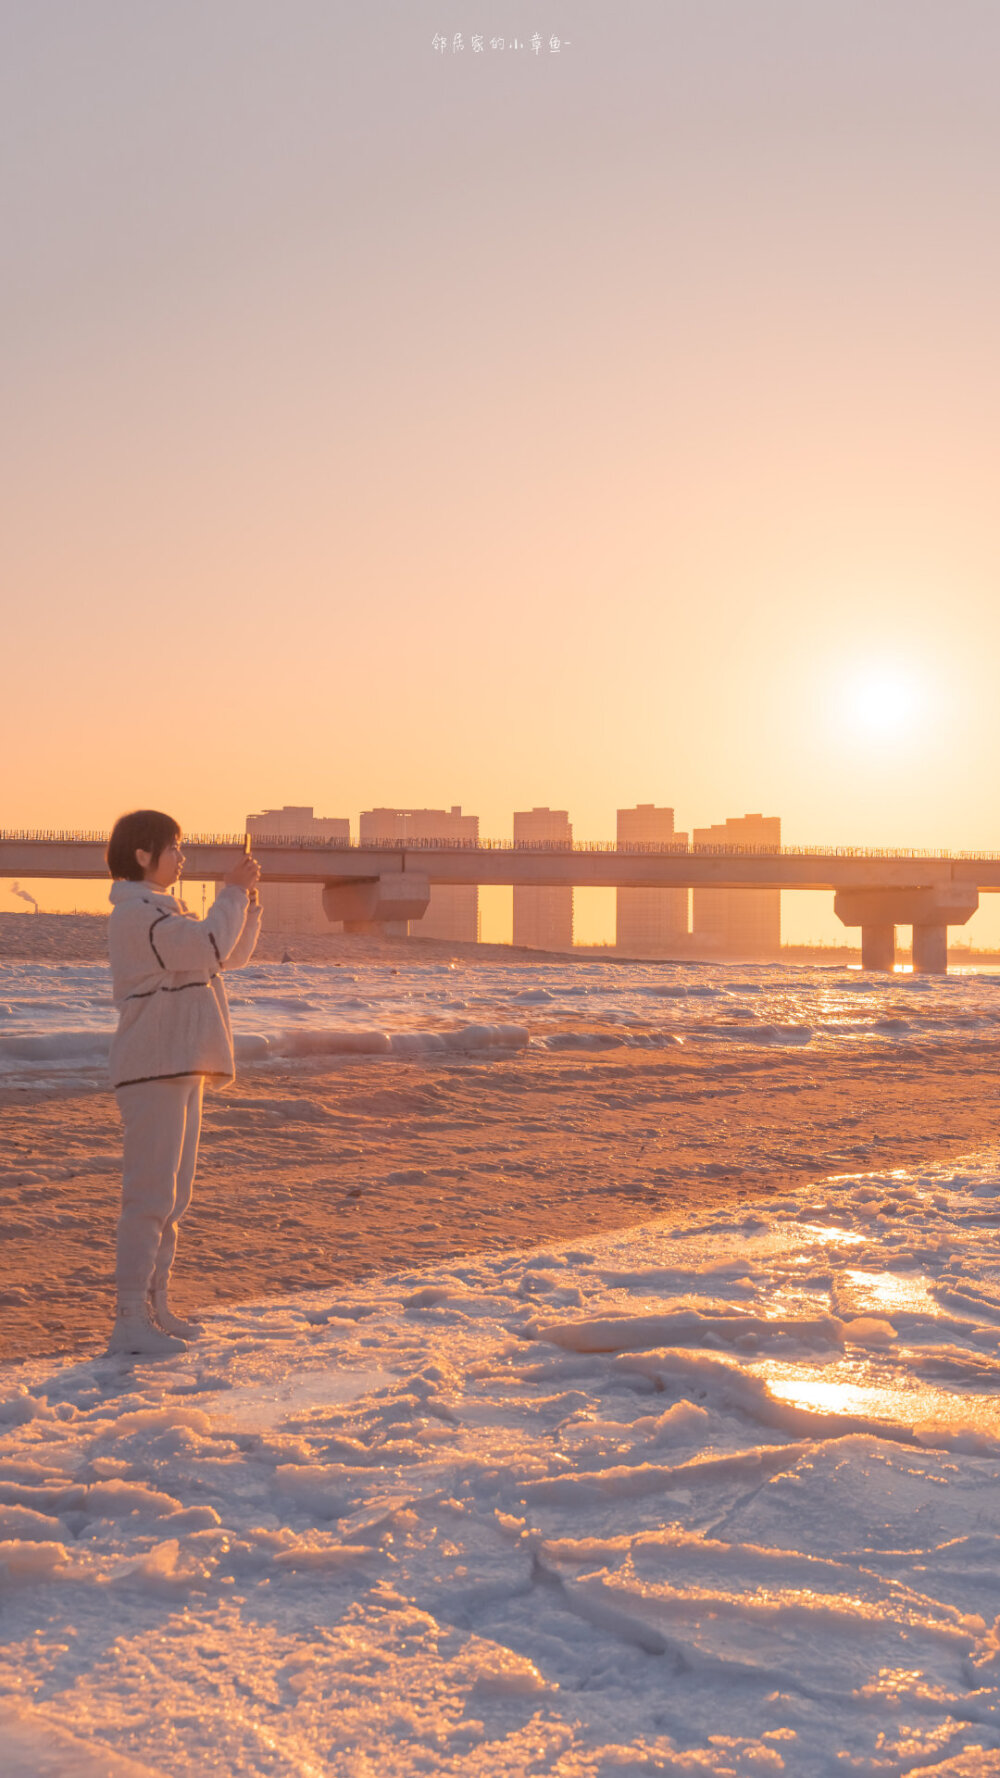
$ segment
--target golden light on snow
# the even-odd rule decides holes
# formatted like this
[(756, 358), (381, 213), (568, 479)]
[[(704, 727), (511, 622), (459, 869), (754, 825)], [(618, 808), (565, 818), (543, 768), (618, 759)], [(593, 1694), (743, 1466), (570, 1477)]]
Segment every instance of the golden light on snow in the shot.
[[(863, 1243), (864, 1237), (857, 1233), (834, 1225), (802, 1224), (799, 1232), (815, 1244), (859, 1245)], [(794, 1256), (791, 1263), (812, 1264), (813, 1256), (810, 1252), (799, 1256)]]
[(856, 1419), (870, 1425), (901, 1426), (919, 1433), (943, 1430), (974, 1432), (994, 1440), (1000, 1432), (1000, 1412), (993, 1397), (958, 1395), (920, 1380), (908, 1369), (893, 1370), (886, 1366), (849, 1358), (821, 1365), (769, 1359), (746, 1367), (764, 1380), (773, 1399), (802, 1410), (826, 1416)]
[(940, 1306), (931, 1295), (927, 1280), (920, 1275), (902, 1275), (889, 1272), (872, 1273), (848, 1269), (845, 1276), (855, 1314), (865, 1313), (889, 1315), (904, 1312), (937, 1317), (941, 1314)]

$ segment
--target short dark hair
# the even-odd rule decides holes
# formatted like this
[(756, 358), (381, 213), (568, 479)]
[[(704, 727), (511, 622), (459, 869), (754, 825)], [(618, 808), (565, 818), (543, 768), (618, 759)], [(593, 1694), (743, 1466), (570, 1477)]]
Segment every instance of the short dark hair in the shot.
[(106, 860), (112, 877), (119, 880), (143, 881), (143, 869), (135, 855), (139, 849), (151, 853), (151, 864), (155, 864), (164, 848), (181, 837), (180, 825), (171, 817), (156, 810), (137, 810), (123, 815), (115, 822), (106, 851)]

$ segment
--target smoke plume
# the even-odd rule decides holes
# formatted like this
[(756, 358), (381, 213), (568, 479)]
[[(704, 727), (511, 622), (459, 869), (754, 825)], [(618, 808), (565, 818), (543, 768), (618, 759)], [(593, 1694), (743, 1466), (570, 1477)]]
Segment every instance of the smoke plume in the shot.
[(36, 915), (39, 911), (39, 905), (35, 897), (28, 892), (22, 889), (18, 883), (14, 881), (11, 891), (13, 895), (17, 896), (32, 905)]

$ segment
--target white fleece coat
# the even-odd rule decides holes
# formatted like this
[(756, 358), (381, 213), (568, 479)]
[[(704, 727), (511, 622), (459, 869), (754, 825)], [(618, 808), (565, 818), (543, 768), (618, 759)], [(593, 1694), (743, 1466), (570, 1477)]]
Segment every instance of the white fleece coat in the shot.
[(234, 1054), (227, 999), (220, 971), (245, 965), (252, 955), (260, 932), (261, 908), (249, 906), (246, 891), (232, 886), (223, 887), (207, 917), (200, 921), (175, 899), (144, 882), (115, 881), (110, 893), (109, 947), (114, 999), (121, 1019), (110, 1050), (111, 1086), (193, 1074), (206, 1075), (206, 1084), (217, 1087), (228, 1084), (234, 1077)]

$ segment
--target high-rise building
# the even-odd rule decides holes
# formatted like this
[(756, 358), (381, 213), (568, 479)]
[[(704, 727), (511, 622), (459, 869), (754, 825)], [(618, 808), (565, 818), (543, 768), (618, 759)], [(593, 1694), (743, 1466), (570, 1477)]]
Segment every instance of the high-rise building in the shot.
[[(780, 890), (695, 888), (692, 894), (694, 940), (700, 949), (722, 956), (750, 960), (768, 960), (781, 955)], [(693, 831), (693, 846), (781, 847), (781, 818), (749, 814)]]
[[(478, 842), (479, 816), (463, 814), (459, 805), (448, 810), (380, 808), (363, 812), (360, 817), (359, 838), (361, 843), (377, 840), (397, 840), (401, 842), (416, 840), (436, 841), (446, 845), (450, 841)], [(478, 938), (479, 916), (479, 891), (477, 885), (433, 884), (428, 907), (420, 919), (409, 922), (409, 935), (450, 941), (475, 942)]]
[[(513, 891), (513, 943), (520, 946), (550, 950), (571, 950), (573, 941), (573, 887), (515, 885)], [(563, 845), (572, 844), (572, 830), (567, 811), (536, 808), (530, 811), (515, 812), (513, 818), (514, 844)]]
[[(341, 927), (328, 921), (322, 905), (322, 886), (317, 884), (262, 884), (260, 891), (263, 930), (286, 933), (333, 933)], [(246, 832), (254, 837), (265, 836), (350, 839), (350, 824), (348, 818), (328, 818), (316, 817), (311, 806), (286, 806), (281, 809), (266, 811), (246, 817)]]
[[(688, 938), (688, 888), (619, 888), (616, 893), (616, 945), (634, 954), (657, 955), (669, 954)], [(674, 809), (645, 804), (617, 811), (617, 841), (619, 845), (687, 845), (687, 834), (674, 831)]]

